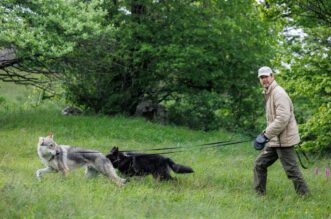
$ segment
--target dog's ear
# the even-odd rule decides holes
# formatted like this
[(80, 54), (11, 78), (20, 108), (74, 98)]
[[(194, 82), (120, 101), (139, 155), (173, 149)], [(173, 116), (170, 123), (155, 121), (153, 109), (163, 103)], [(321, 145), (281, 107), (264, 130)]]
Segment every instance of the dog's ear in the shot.
[(113, 154), (117, 153), (118, 151), (118, 147), (114, 146), (111, 150), (110, 153)]
[(39, 139), (38, 144), (41, 145), (44, 143), (44, 137), (39, 137)]
[(51, 139), (53, 139), (54, 136), (52, 132), (49, 132), (47, 137)]

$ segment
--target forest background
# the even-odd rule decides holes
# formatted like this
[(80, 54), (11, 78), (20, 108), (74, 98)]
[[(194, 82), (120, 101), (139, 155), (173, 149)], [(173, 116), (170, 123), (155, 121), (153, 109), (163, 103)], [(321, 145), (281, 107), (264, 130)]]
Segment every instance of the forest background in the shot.
[[(291, 1), (273, 0), (268, 1), (184, 0), (179, 1), (125, 0), (33, 0), (29, 1), (13, 0), (2, 0), (0, 4), (0, 81), (36, 86), (39, 97), (39, 102), (48, 98), (64, 99), (67, 103), (82, 108), (86, 112), (110, 115), (121, 114), (129, 116), (134, 115), (138, 105), (143, 101), (147, 100), (166, 109), (169, 123), (206, 131), (223, 128), (256, 136), (265, 127), (265, 123), (262, 92), (257, 79), (257, 68), (266, 65), (271, 66), (277, 74), (277, 80), (289, 93), (294, 103), (302, 137), (302, 148), (320, 154), (331, 153), (331, 69), (330, 58), (331, 36), (331, 2), (326, 0), (295, 0)], [(0, 106), (5, 107), (8, 101), (0, 95)]]

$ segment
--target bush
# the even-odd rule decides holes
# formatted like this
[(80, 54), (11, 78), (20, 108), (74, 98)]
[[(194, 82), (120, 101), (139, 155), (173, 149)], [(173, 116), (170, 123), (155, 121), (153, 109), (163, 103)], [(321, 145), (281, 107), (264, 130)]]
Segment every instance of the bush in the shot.
[(189, 95), (183, 95), (175, 101), (167, 104), (168, 106), (169, 118), (170, 122), (175, 124), (189, 127), (193, 129), (208, 130), (213, 130), (218, 128), (221, 126), (222, 120), (220, 116), (216, 114), (217, 110), (222, 104), (218, 95), (215, 93), (206, 92), (202, 91), (193, 96)]
[(175, 124), (189, 127), (193, 129), (198, 129), (206, 131), (211, 130), (215, 130), (221, 128), (225, 128), (232, 131), (239, 131), (248, 134), (254, 135), (263, 129), (266, 123), (263, 112), (263, 98), (256, 102), (257, 98), (251, 97), (243, 98), (239, 103), (238, 99), (233, 99), (228, 96), (219, 94), (214, 92), (202, 91), (194, 95), (182, 95), (172, 102), (165, 104), (168, 109), (170, 122)]
[(331, 116), (331, 103), (322, 105), (319, 109), (318, 112), (313, 115), (306, 123), (301, 126), (303, 145), (302, 143), (303, 148), (309, 151), (317, 153), (322, 153), (324, 152), (331, 153)]

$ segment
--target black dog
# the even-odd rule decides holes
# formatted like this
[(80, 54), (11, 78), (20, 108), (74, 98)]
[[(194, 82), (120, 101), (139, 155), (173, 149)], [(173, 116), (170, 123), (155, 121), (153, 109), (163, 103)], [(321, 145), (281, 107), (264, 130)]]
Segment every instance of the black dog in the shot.
[(177, 164), (169, 158), (162, 156), (158, 154), (151, 154), (135, 153), (131, 152), (127, 153), (121, 152), (119, 151), (118, 147), (113, 147), (109, 154), (105, 156), (112, 162), (114, 168), (118, 169), (121, 173), (131, 177), (132, 176), (144, 176), (152, 174), (155, 179), (164, 180), (168, 180), (173, 179), (170, 174), (169, 166), (175, 173), (192, 173), (194, 172), (192, 168), (178, 164)]

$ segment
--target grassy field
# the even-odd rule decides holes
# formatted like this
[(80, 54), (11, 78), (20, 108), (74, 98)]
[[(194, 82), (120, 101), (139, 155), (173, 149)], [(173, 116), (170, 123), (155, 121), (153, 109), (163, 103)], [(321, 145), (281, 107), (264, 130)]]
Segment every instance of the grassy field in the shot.
[[(228, 133), (223, 130), (205, 133), (178, 127), (158, 125), (135, 118), (96, 116), (61, 116), (60, 108), (50, 103), (34, 108), (22, 103), (28, 99), (29, 92), (22, 88), (13, 91), (11, 86), (4, 87), (0, 85), (0, 97), (4, 97), (0, 105), (0, 218), (167, 218), (331, 218), (331, 179), (325, 176), (324, 169), (328, 164), (327, 160), (318, 161), (309, 170), (302, 170), (313, 195), (307, 198), (301, 198), (296, 195), (291, 182), (287, 178), (279, 162), (269, 168), (267, 196), (262, 198), (255, 195), (252, 186), (254, 160), (258, 154), (249, 143), (204, 150), (197, 149), (170, 155), (172, 159), (178, 163), (190, 166), (195, 170), (195, 174), (173, 174), (177, 180), (169, 182), (157, 182), (151, 176), (144, 178), (132, 178), (123, 188), (119, 188), (113, 183), (101, 176), (91, 180), (85, 179), (83, 170), (72, 171), (67, 178), (59, 174), (47, 174), (40, 183), (36, 180), (35, 171), (43, 166), (37, 155), (37, 142), (39, 136), (44, 136), (53, 131), (57, 143), (96, 149), (106, 154), (115, 145), (122, 149), (137, 149), (176, 146), (186, 146), (222, 140), (244, 138), (238, 134)], [(320, 167), (320, 174), (315, 174), (314, 167)]]

